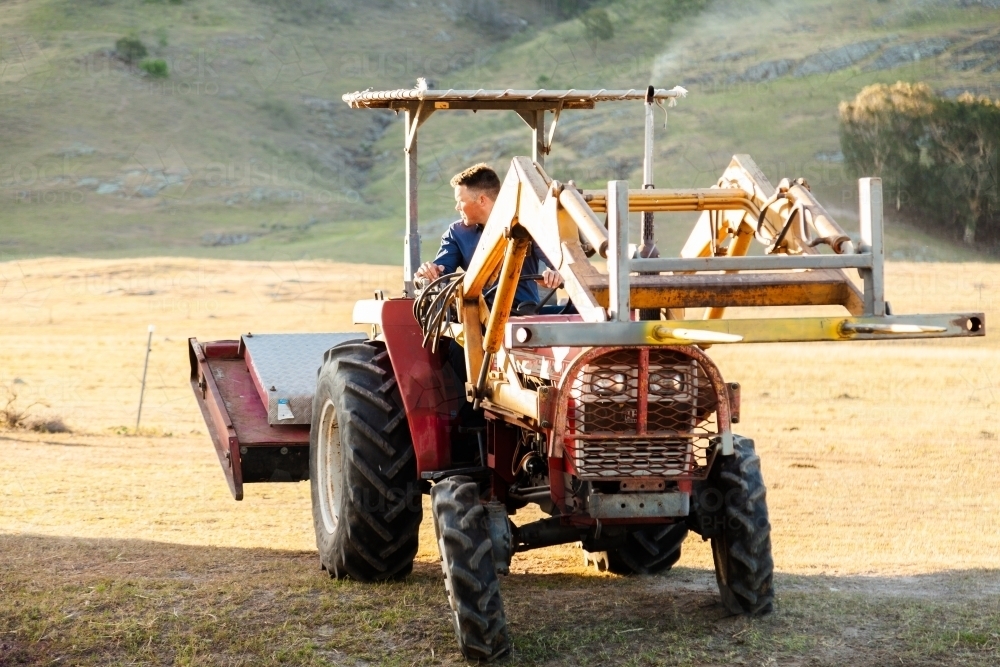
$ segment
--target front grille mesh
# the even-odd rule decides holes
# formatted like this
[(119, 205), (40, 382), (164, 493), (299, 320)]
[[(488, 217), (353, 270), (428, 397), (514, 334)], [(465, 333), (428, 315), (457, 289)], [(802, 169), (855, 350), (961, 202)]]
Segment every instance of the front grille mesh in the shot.
[(700, 479), (707, 476), (714, 454), (718, 431), (716, 414), (717, 404), (716, 392), (708, 375), (696, 359), (674, 350), (649, 349), (648, 392), (644, 432), (639, 428), (643, 418), (640, 397), (640, 349), (614, 350), (584, 366), (569, 383), (565, 449), (578, 478), (588, 480), (625, 480), (637, 478)]

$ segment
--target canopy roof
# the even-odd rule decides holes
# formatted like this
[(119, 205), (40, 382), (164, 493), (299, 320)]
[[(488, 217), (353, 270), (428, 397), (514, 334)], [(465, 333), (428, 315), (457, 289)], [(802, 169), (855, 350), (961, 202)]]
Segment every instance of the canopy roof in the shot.
[[(423, 102), (432, 102), (435, 109), (592, 109), (597, 101), (645, 100), (646, 89), (613, 90), (604, 89), (596, 90), (519, 90), (515, 89), (497, 90), (434, 90), (419, 88), (384, 91), (366, 90), (343, 95), (342, 99), (353, 108), (383, 108), (398, 109), (415, 108)], [(670, 89), (655, 89), (654, 100), (672, 100), (686, 96), (687, 90), (679, 86)]]

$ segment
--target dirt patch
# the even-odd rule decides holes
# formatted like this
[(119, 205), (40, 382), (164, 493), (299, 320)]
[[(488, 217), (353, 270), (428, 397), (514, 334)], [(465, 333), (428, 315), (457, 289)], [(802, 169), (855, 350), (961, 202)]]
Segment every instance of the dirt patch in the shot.
[(48, 663), (51, 659), (43, 645), (36, 643), (25, 643), (13, 639), (0, 637), (0, 665), (7, 667), (14, 667), (20, 665), (36, 665)]

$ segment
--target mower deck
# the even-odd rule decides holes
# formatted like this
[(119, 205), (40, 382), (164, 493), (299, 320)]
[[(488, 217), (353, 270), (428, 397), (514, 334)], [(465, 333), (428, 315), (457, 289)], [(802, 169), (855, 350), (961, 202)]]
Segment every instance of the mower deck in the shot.
[[(323, 334), (270, 334), (245, 336), (239, 341), (232, 340), (200, 343), (194, 338), (189, 339), (189, 356), (191, 368), (191, 383), (231, 491), (236, 501), (243, 498), (243, 483), (302, 481), (308, 479), (308, 452), (312, 402), (317, 372), (325, 351), (338, 343), (360, 338), (357, 333), (327, 333)], [(294, 417), (282, 422), (279, 411), (283, 404)]]

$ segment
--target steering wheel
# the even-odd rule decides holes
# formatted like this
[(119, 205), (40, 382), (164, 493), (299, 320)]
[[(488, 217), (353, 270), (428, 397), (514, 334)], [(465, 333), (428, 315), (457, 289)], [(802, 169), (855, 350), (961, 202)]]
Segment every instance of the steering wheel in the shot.
[[(517, 310), (511, 312), (516, 316), (533, 315), (538, 313), (552, 298), (556, 294), (558, 289), (564, 285), (564, 283), (555, 288), (550, 290), (546, 296), (537, 305), (530, 302), (522, 302)], [(541, 282), (543, 278), (543, 274), (524, 274), (519, 277), (519, 280), (533, 280), (537, 282)], [(498, 283), (483, 291), (484, 298), (488, 300), (492, 299), (498, 288)], [(560, 315), (564, 313), (571, 303), (571, 301), (567, 301), (557, 311), (546, 313)], [(530, 312), (523, 312), (519, 308), (529, 304), (534, 305)]]

